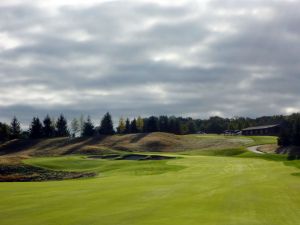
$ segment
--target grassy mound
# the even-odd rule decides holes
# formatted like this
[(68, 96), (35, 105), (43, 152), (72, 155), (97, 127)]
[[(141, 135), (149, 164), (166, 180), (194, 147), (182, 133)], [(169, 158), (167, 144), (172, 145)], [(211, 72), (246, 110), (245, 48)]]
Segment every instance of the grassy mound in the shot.
[(34, 156), (55, 156), (73, 154), (102, 154), (112, 153), (120, 151), (179, 151), (184, 145), (183, 137), (172, 134), (162, 133), (143, 133), (141, 134), (115, 135), (111, 136), (101, 136), (90, 138), (77, 138), (73, 139), (67, 138), (58, 138), (34, 140), (14, 140), (6, 143), (0, 146), (0, 155), (10, 154), (14, 154)]
[(77, 138), (73, 139), (67, 138), (58, 138), (35, 140), (14, 140), (6, 143), (0, 146), (0, 155), (12, 154), (26, 157), (27, 156), (56, 156), (74, 154), (108, 154), (119, 153), (119, 151), (136, 152), (179, 152), (183, 151), (231, 149), (244, 148), (251, 145), (270, 144), (276, 144), (276, 137), (259, 137), (253, 136), (249, 137), (237, 136), (209, 135), (185, 135), (183, 136), (165, 133), (157, 132), (155, 133), (148, 133), (121, 135), (105, 136), (101, 136), (90, 138)]

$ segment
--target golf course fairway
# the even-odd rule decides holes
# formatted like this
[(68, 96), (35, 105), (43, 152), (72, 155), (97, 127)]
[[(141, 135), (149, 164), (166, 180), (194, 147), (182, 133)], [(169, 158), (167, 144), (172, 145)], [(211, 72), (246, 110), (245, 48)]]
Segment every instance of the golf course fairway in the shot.
[(289, 163), (281, 161), (263, 159), (259, 157), (230, 157), (191, 155), (182, 155), (176, 159), (156, 161), (133, 161), (94, 160), (79, 156), (43, 158), (34, 158), (27, 161), (27, 163), (47, 168), (75, 171), (81, 170), (88, 171), (97, 171), (98, 175), (94, 178), (41, 182), (24, 182), (0, 183), (0, 225), (128, 225), (271, 225), (295, 225), (300, 224), (300, 171), (294, 162)]

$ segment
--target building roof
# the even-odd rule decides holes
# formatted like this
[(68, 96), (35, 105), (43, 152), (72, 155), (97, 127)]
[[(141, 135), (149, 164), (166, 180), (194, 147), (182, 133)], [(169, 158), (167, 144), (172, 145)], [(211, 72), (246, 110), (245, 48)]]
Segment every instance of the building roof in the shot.
[(252, 130), (266, 129), (271, 128), (278, 127), (279, 125), (280, 124), (276, 124), (272, 125), (266, 125), (262, 126), (250, 127), (243, 129), (243, 131)]

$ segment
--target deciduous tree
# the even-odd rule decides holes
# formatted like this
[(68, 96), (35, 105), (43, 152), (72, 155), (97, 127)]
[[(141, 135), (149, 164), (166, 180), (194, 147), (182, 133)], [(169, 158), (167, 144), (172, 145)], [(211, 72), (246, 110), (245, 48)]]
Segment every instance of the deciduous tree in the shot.
[(119, 121), (118, 127), (117, 128), (117, 132), (121, 134), (123, 134), (125, 130), (126, 126), (125, 128), (125, 122), (122, 116)]
[(80, 127), (79, 122), (77, 118), (73, 118), (73, 120), (71, 122), (71, 127), (72, 137), (76, 137), (80, 131)]
[(144, 124), (144, 120), (139, 116), (138, 116), (136, 124), (137, 126), (138, 132), (143, 132)]

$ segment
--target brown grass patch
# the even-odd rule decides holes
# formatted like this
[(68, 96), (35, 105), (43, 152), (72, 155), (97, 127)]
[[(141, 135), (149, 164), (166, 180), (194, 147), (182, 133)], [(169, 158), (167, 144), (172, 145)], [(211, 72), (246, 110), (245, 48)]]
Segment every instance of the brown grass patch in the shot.
[(277, 149), (279, 148), (278, 145), (274, 144), (266, 144), (268, 145), (263, 145), (259, 147), (258, 146), (258, 151), (264, 152), (267, 153), (276, 153)]
[(11, 165), (4, 164), (0, 165), (0, 182), (14, 182), (19, 181), (17, 182), (32, 181), (38, 181), (57, 180), (72, 179), (76, 178), (91, 177), (95, 175), (94, 173), (69, 172), (61, 171), (54, 171), (23, 164), (17, 164)]

